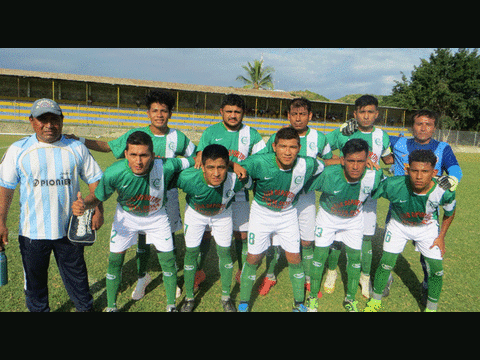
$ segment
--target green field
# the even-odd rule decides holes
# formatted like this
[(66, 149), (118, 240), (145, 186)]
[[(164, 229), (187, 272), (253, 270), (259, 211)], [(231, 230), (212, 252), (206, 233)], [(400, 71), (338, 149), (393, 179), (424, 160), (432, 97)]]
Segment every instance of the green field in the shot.
[[(480, 187), (476, 176), (480, 173), (480, 154), (470, 154), (458, 153), (457, 157), (463, 170), (464, 176), (457, 192), (457, 210), (456, 217), (447, 236), (447, 251), (444, 262), (445, 277), (438, 310), (444, 312), (465, 311), (478, 311), (480, 307), (480, 281), (477, 262), (480, 258), (479, 234), (480, 228), (478, 221), (480, 210)], [(419, 253), (415, 252), (412, 245), (408, 244), (399, 259), (393, 273), (394, 279), (390, 295), (383, 303), (383, 311), (405, 311), (414, 312), (423, 311), (425, 307), (421, 304), (420, 283), (424, 277), (419, 261)], [(147, 288), (146, 296), (141, 301), (133, 301), (130, 297), (136, 283), (135, 251), (133, 247), (127, 253), (123, 270), (123, 280), (118, 298), (118, 305), (122, 311), (164, 311), (166, 305), (161, 271), (155, 252), (152, 252), (148, 271), (154, 280)], [(9, 236), (10, 244), (6, 247), (9, 269), (9, 284), (0, 288), (0, 311), (27, 312), (23, 290), (23, 273), (17, 239), (19, 211), (17, 190), (8, 218)], [(105, 224), (98, 232), (98, 242), (84, 251), (87, 263), (95, 311), (102, 311), (106, 306), (106, 276), (110, 229), (114, 211), (116, 195), (105, 203)], [(278, 282), (266, 297), (258, 296), (256, 291), (265, 270), (264, 262), (258, 271), (257, 281), (252, 298), (252, 312), (292, 311), (292, 293), (286, 261), (283, 255), (278, 264)], [(206, 263), (207, 279), (201, 286), (197, 295), (197, 312), (223, 311), (220, 301), (220, 283), (217, 258), (213, 242)], [(50, 306), (52, 311), (74, 311), (73, 303), (69, 300), (52, 255), (49, 276), (49, 286)], [(339, 264), (340, 275), (337, 279), (336, 289), (333, 294), (324, 294), (320, 302), (319, 311), (331, 311), (344, 312), (342, 301), (345, 295), (344, 286), (346, 282), (345, 257), (342, 253)], [(373, 270), (377, 266), (380, 259), (384, 221), (388, 207), (387, 201), (381, 198), (378, 203), (378, 224), (374, 242)], [(184, 244), (183, 231), (176, 234), (179, 269), (183, 267)], [(113, 154), (93, 153), (103, 170), (114, 161)], [(20, 137), (0, 135), (0, 158), (11, 143)], [(239, 284), (234, 284), (232, 298), (238, 303), (239, 293)], [(358, 290), (359, 310), (364, 309), (366, 301)], [(180, 190), (180, 209), (184, 208), (184, 196)], [(183, 285), (183, 269), (178, 272), (180, 285)], [(87, 194), (87, 187), (83, 186), (83, 193)], [(177, 300), (180, 306), (184, 296)], [(238, 270), (235, 263), (234, 274)]]

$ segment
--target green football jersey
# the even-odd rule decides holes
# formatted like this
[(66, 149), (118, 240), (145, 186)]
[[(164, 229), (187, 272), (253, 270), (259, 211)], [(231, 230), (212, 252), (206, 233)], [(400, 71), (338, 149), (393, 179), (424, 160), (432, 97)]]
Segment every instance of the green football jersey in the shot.
[(244, 188), (250, 188), (253, 180), (249, 177), (243, 181), (239, 180), (234, 172), (228, 171), (225, 181), (220, 185), (216, 187), (207, 184), (204, 177), (202, 169), (189, 168), (181, 172), (177, 180), (177, 186), (183, 190), (186, 194), (186, 202), (191, 208), (200, 213), (207, 216), (213, 216), (219, 214), (229, 207), (233, 201), (235, 193)]
[(413, 191), (409, 176), (394, 176), (386, 179), (381, 183), (377, 190), (372, 196), (374, 198), (382, 197), (390, 201), (391, 207), (391, 214), (394, 219), (404, 224), (413, 226), (438, 222), (439, 214), (439, 206), (443, 207), (445, 215), (450, 216), (454, 213), (456, 203), (455, 196), (455, 192), (447, 191), (443, 189), (435, 182), (434, 186), (429, 190), (427, 194), (417, 194)]
[(391, 153), (389, 136), (385, 131), (373, 127), (372, 132), (364, 133), (358, 130), (349, 136), (344, 136), (341, 132), (339, 128), (327, 134), (327, 139), (331, 147), (332, 151), (336, 149), (340, 149), (340, 156), (344, 156), (341, 150), (348, 140), (358, 138), (365, 140), (369, 146), (369, 157), (374, 163), (379, 164), (380, 158), (388, 155)]
[(155, 156), (158, 158), (172, 158), (179, 156), (189, 157), (195, 154), (196, 148), (194, 144), (180, 131), (175, 129), (169, 128), (167, 133), (164, 135), (154, 135), (149, 126), (144, 127), (130, 130), (118, 138), (110, 141), (108, 143), (113, 154), (117, 159), (124, 158), (124, 152), (127, 140), (130, 134), (136, 131), (142, 131), (148, 134), (152, 138)]
[(249, 156), (255, 154), (264, 148), (265, 144), (261, 136), (258, 131), (244, 124), (242, 126), (239, 131), (231, 131), (227, 129), (222, 121), (207, 128), (202, 135), (196, 151), (202, 151), (207, 145), (214, 144), (219, 144), (225, 146), (229, 151), (230, 160), (236, 162), (243, 161)]
[[(299, 154), (301, 156), (306, 156), (316, 158), (317, 156), (323, 159), (328, 159), (332, 158), (332, 153), (331, 148), (329, 144), (325, 135), (319, 131), (311, 128), (308, 128), (306, 135), (300, 137), (300, 142), (301, 148)], [(276, 133), (270, 137), (267, 143), (266, 148), (261, 152), (273, 152), (273, 148), (272, 144), (275, 142)]]
[(280, 169), (276, 161), (276, 157), (274, 153), (268, 153), (251, 156), (239, 164), (244, 167), (255, 182), (254, 191), (254, 200), (260, 205), (275, 211), (287, 210), (295, 206), (298, 200), (298, 195), (307, 181), (313, 176), (321, 173), (324, 169), (324, 163), (320, 160), (309, 157), (303, 157), (299, 156), (291, 169), (287, 170)]
[(147, 216), (160, 210), (166, 204), (166, 197), (167, 185), (172, 179), (175, 173), (194, 165), (194, 159), (190, 158), (155, 159), (148, 173), (142, 176), (135, 175), (131, 170), (126, 159), (118, 160), (106, 169), (95, 191), (95, 196), (101, 201), (106, 201), (115, 191), (118, 193), (117, 202), (121, 205), (124, 210), (139, 216)]
[(344, 172), (344, 168), (340, 165), (332, 165), (326, 167), (324, 171), (319, 175), (314, 177), (306, 186), (306, 191), (316, 190), (322, 192), (319, 201), (319, 206), (329, 213), (344, 218), (350, 218), (355, 216), (362, 210), (363, 204), (371, 193), (378, 187), (384, 177), (382, 170), (372, 170), (366, 169), (362, 177), (359, 181), (351, 183), (347, 181)]

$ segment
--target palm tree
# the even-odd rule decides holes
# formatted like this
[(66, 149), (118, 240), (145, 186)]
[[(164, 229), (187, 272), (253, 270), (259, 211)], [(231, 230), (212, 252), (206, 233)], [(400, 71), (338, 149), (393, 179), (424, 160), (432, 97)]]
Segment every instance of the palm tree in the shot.
[(236, 79), (244, 82), (245, 84), (244, 88), (251, 89), (269, 89), (273, 90), (274, 88), (272, 74), (275, 71), (273, 67), (268, 66), (263, 68), (263, 59), (259, 60), (255, 60), (253, 65), (248, 61), (248, 66), (242, 65), (242, 68), (247, 72), (248, 78), (240, 75)]

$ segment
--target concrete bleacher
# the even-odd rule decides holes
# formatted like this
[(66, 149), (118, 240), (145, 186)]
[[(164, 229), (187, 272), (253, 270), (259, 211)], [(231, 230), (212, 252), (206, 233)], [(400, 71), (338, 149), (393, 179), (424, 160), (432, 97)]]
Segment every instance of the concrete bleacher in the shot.
[[(109, 127), (139, 127), (148, 125), (150, 122), (147, 116), (145, 109), (131, 109), (65, 104), (60, 104), (64, 114), (64, 125), (75, 125)], [(197, 131), (202, 132), (209, 126), (222, 120), (220, 115), (202, 114), (194, 113), (174, 112), (169, 122), (169, 126), (184, 131)], [(0, 121), (5, 122), (27, 122), (33, 102), (23, 101), (0, 100)], [(288, 119), (280, 119), (245, 117), (244, 123), (258, 130), (261, 135), (271, 135), (283, 127), (289, 125)], [(332, 131), (341, 125), (337, 123), (319, 122), (311, 121), (309, 126), (324, 133)], [(410, 137), (409, 131), (405, 128), (378, 126), (391, 135), (398, 136), (401, 132)]]

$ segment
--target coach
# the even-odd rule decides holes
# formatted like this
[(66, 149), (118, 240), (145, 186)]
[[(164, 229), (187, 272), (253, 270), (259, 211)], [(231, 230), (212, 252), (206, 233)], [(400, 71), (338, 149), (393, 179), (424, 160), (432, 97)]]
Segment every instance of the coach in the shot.
[[(40, 99), (34, 102), (29, 119), (35, 133), (12, 144), (5, 154), (0, 164), (0, 248), (8, 243), (8, 230), (6, 224), (8, 212), (16, 186), (20, 183), (20, 201), (19, 242), (25, 277), (25, 292), (27, 308), (33, 312), (49, 311), (48, 292), (48, 269), (51, 251), (53, 251), (65, 288), (78, 311), (90, 311), (94, 302), (89, 290), (87, 270), (82, 246), (71, 243), (66, 236), (66, 232), (72, 204), (80, 190), (79, 177), (88, 184), (90, 193), (94, 191), (102, 175), (102, 171), (87, 149), (81, 142), (71, 139), (67, 139), (62, 135), (63, 121), (62, 110), (55, 101), (48, 99)], [(92, 220), (92, 227), (98, 229), (103, 223), (103, 210), (98, 209)]]

